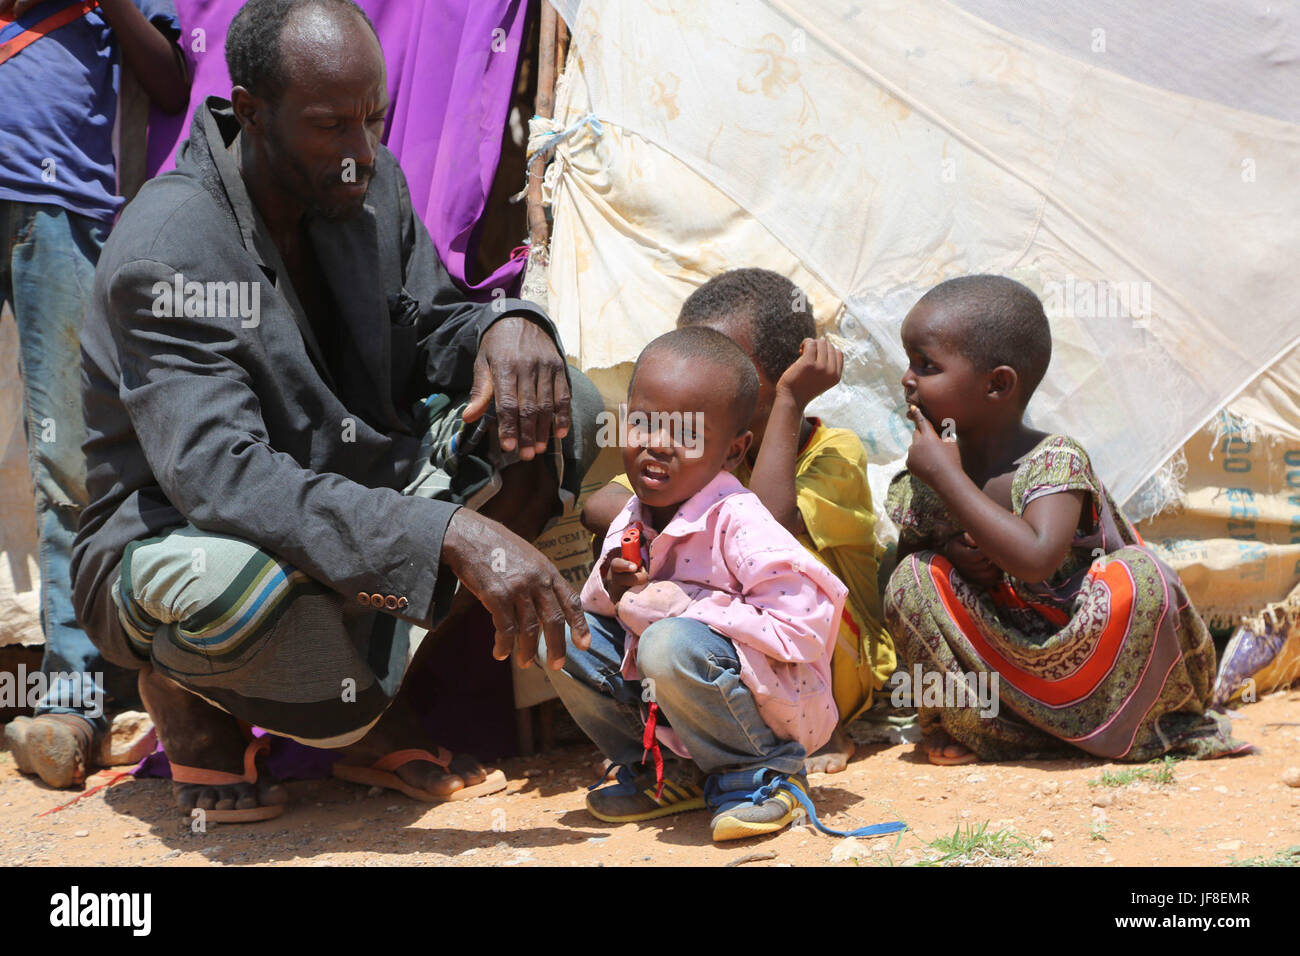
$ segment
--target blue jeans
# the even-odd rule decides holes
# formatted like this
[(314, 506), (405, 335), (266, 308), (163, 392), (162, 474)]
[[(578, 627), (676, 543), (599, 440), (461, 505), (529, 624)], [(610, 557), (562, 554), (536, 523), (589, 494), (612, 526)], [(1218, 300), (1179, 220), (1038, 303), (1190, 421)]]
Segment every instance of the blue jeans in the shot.
[(88, 718), (98, 731), (105, 729), (103, 679), (105, 662), (77, 622), (71, 598), (69, 565), (80, 512), (87, 502), (85, 461), (81, 446), (86, 437), (81, 398), (81, 363), (79, 337), (84, 304), (91, 294), (96, 263), (111, 226), (54, 206), (0, 200), (0, 302), (10, 304), (17, 324), (24, 393), (25, 427), (36, 506), (41, 622), (46, 644), (41, 670), (47, 677), (47, 694), (35, 707), (35, 713), (76, 713)]
[[(548, 672), (552, 685), (576, 722), (609, 759), (633, 767), (641, 763), (643, 723), (642, 715), (643, 692), (651, 689), (661, 711), (700, 769), (707, 774), (768, 768), (783, 774), (801, 773), (806, 750), (796, 741), (778, 739), (762, 718), (752, 694), (741, 680), (738, 656), (733, 643), (701, 622), (680, 618), (667, 618), (645, 628), (637, 647), (637, 667), (647, 682), (628, 681), (620, 673), (627, 631), (613, 618), (586, 614), (592, 642), (589, 651), (577, 650), (568, 634), (565, 668)], [(540, 640), (538, 660), (545, 663), (545, 641)]]

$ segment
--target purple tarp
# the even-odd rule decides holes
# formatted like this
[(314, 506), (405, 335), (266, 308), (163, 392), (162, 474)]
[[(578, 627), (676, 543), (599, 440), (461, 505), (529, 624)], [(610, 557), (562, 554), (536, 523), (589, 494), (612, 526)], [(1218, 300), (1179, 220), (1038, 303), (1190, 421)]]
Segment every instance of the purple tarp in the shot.
[[(472, 259), (473, 233), (483, 213), (497, 167), (527, 16), (527, 0), (358, 0), (375, 25), (386, 57), (391, 105), (385, 143), (395, 153), (408, 179), (412, 200), (451, 276), (466, 288), (482, 294), (499, 287), (512, 291), (523, 269), (523, 261), (509, 261), (478, 282), (470, 282), (465, 272)], [(180, 42), (190, 62), (193, 78), (190, 106), (184, 117), (151, 113), (148, 158), (149, 176), (174, 167), (176, 149), (188, 132), (193, 107), (211, 94), (229, 98), (231, 85), (224, 57), (225, 34), (243, 0), (174, 0), (184, 32)]]

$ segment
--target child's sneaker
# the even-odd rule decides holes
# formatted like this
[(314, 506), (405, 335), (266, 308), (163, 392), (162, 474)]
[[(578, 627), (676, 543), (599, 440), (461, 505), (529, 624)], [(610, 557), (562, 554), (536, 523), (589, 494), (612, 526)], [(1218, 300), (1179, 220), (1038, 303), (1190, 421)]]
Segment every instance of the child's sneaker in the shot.
[[(802, 774), (784, 775), (768, 769), (741, 771), (711, 775), (705, 783), (706, 802), (714, 814), (711, 824), (712, 836), (715, 841), (735, 840), (777, 832), (790, 824), (798, 814), (804, 813), (803, 804), (808, 801), (806, 777)], [(796, 789), (803, 799), (796, 796)]]
[(661, 795), (656, 797), (657, 782), (653, 768), (644, 768), (636, 772), (623, 765), (618, 766), (616, 782), (589, 792), (586, 798), (586, 806), (589, 812), (599, 820), (612, 823), (641, 822), (683, 812), (704, 809), (705, 805), (702, 776), (694, 765), (681, 761), (669, 761), (669, 772), (665, 773)]

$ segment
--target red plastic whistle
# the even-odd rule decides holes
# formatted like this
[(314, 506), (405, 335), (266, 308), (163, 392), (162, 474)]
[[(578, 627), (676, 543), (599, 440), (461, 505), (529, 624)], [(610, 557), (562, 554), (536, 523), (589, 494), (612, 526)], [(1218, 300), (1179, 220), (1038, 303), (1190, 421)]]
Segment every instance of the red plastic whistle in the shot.
[(638, 570), (642, 567), (641, 536), (641, 526), (637, 522), (625, 529), (621, 539), (621, 558), (635, 564)]

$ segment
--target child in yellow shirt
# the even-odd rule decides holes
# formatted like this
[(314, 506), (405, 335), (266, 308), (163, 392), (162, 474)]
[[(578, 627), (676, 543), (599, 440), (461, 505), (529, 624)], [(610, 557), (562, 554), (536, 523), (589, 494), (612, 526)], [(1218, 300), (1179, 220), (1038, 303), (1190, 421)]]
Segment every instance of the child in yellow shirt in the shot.
[[(749, 427), (754, 436), (747, 458), (733, 473), (810, 552), (849, 587), (832, 663), (832, 682), (840, 723), (828, 744), (806, 759), (806, 773), (843, 771), (854, 750), (844, 726), (872, 705), (874, 691), (881, 689), (897, 665), (894, 646), (884, 624), (877, 574), (880, 553), (874, 535), (875, 518), (866, 477), (866, 451), (852, 430), (833, 428), (803, 414), (808, 403), (840, 381), (844, 357), (828, 342), (816, 339), (815, 321), (802, 291), (786, 278), (768, 270), (749, 268), (725, 272), (701, 286), (683, 303), (677, 326), (706, 325), (728, 336), (749, 356), (758, 373), (761, 393)], [(599, 542), (632, 493), (625, 474), (619, 476), (588, 499), (581, 520)]]

